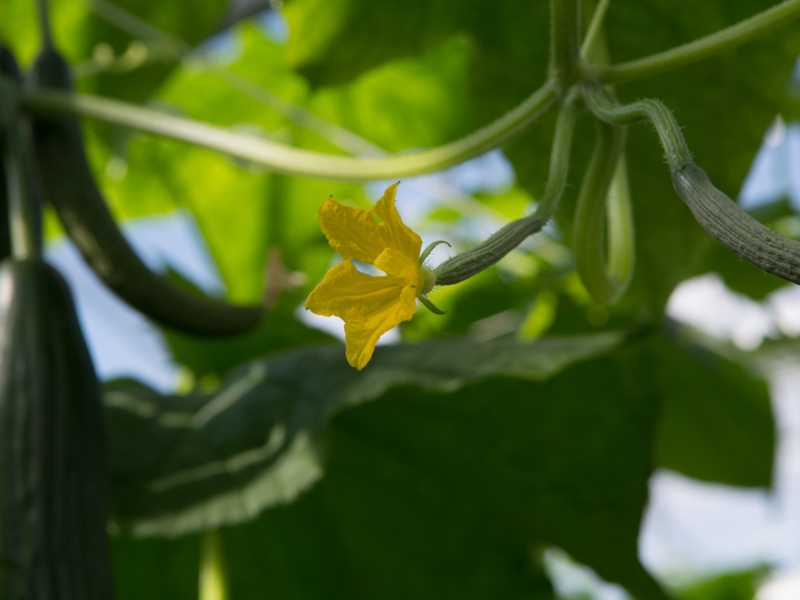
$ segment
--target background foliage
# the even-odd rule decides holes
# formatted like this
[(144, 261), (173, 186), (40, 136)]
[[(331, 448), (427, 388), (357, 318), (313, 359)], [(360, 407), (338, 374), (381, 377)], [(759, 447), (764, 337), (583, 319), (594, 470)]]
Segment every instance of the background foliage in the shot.
[[(766, 385), (735, 351), (715, 346), (663, 318), (666, 300), (679, 281), (714, 270), (734, 289), (758, 299), (784, 282), (736, 259), (704, 233), (675, 195), (654, 134), (648, 127), (631, 127), (627, 152), (637, 232), (637, 272), (624, 300), (608, 310), (592, 303), (573, 272), (568, 242), (575, 196), (594, 136), (586, 117), (579, 123), (568, 191), (552, 230), (520, 248), (498, 267), (433, 296), (448, 316), (420, 314), (401, 331), (412, 344), (381, 348), (363, 374), (347, 368), (341, 346), (295, 319), (296, 309), (334, 259), (316, 221), (316, 207), (329, 195), (361, 207), (374, 202), (373, 188), (288, 177), (181, 144), (87, 122), (92, 166), (119, 219), (186, 211), (196, 221), (231, 301), (259, 301), (269, 250), (278, 247), (288, 270), (305, 273), (305, 284), (284, 293), (259, 331), (231, 340), (209, 341), (165, 331), (171, 354), (186, 370), (190, 393), (165, 397), (133, 380), (107, 383), (113, 490), (115, 569), (121, 598), (195, 598), (201, 532), (220, 528), (231, 598), (262, 594), (273, 598), (550, 598), (554, 593), (539, 560), (543, 548), (555, 545), (641, 598), (664, 597), (637, 559), (637, 537), (652, 470), (662, 466), (702, 480), (738, 486), (769, 487), (775, 434)], [(508, 111), (543, 82), (547, 66), (548, 2), (290, 0), (283, 6), (289, 39), (266, 31), (263, 19), (231, 22), (232, 8), (220, 0), (125, 0), (121, 14), (103, 0), (60, 0), (53, 3), (56, 40), (77, 68), (80, 90), (141, 103), (308, 149), (362, 155), (432, 147), (456, 139)], [(617, 89), (621, 100), (658, 96), (672, 108), (698, 161), (722, 190), (735, 197), (764, 133), (776, 114), (795, 114), (786, 83), (800, 48), (797, 31), (789, 29), (705, 63)], [(517, 178), (503, 189), (473, 189), (470, 198), (435, 205), (419, 220), (423, 235), (441, 232), (460, 249), (476, 241), (476, 223), (501, 223), (526, 211), (543, 190), (553, 122), (546, 122), (503, 147)], [(692, 40), (771, 6), (771, 0), (744, 3), (614, 0), (605, 33), (612, 60), (628, 60)], [(0, 7), (1, 34), (27, 64), (38, 45), (31, 1), (7, 0)], [(224, 23), (232, 26), (224, 40), (216, 36)], [(49, 235), (60, 231), (51, 217)]]

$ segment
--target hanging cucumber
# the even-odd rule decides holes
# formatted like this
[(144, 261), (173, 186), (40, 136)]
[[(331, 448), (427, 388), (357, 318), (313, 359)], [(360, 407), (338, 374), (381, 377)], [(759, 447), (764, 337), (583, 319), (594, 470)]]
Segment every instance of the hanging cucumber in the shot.
[(69, 290), (59, 273), (39, 259), (5, 260), (0, 267), (0, 444), (2, 562), (0, 580), (3, 586), (0, 597), (17, 600), (42, 599), (109, 600), (114, 595), (107, 535), (107, 495), (103, 413), (99, 385), (75, 313)]
[[(196, 335), (233, 335), (251, 330), (259, 324), (264, 310), (259, 307), (234, 306), (194, 295), (150, 271), (127, 242), (115, 223), (95, 182), (86, 158), (83, 138), (79, 121), (73, 117), (37, 115), (32, 117), (34, 157), (37, 163), (45, 199), (54, 206), (68, 233), (89, 265), (108, 287), (127, 303), (162, 325)], [(70, 69), (65, 60), (52, 48), (45, 47), (36, 59), (29, 82), (38, 88), (72, 89)]]
[(104, 437), (105, 426), (99, 385), (76, 315), (70, 292), (61, 275), (41, 260), (40, 209), (31, 192), (29, 153), (22, 135), (15, 97), (11, 93), (0, 96), (0, 143), (8, 203), (13, 257), (0, 262), (0, 597), (4, 600), (113, 600), (114, 594), (107, 530), (107, 471)]

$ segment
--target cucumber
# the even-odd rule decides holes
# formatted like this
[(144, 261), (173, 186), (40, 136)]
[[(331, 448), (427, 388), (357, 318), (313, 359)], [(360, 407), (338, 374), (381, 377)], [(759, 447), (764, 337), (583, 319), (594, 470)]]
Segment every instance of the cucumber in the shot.
[(57, 271), (39, 259), (9, 260), (0, 263), (0, 507), (0, 541), (3, 549), (0, 565), (0, 598), (11, 600), (111, 600), (114, 596), (107, 531), (107, 472), (104, 436), (104, 423), (99, 384), (81, 332), (68, 286)]
[[(195, 335), (219, 336), (244, 333), (257, 327), (263, 315), (263, 308), (255, 306), (235, 306), (194, 295), (149, 270), (125, 239), (116, 224), (93, 177), (85, 154), (83, 137), (79, 121), (73, 117), (46, 115), (32, 115), (33, 149), (45, 200), (54, 206), (69, 235), (89, 265), (105, 284), (124, 301), (161, 325)], [(37, 88), (72, 89), (71, 73), (68, 64), (58, 52), (51, 48), (44, 48), (36, 59), (28, 83)]]

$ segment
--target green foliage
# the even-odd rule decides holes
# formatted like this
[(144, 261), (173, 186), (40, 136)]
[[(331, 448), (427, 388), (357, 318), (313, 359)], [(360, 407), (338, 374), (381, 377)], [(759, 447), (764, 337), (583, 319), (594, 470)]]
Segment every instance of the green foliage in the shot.
[[(407, 344), (379, 348), (363, 373), (347, 368), (341, 346), (295, 319), (295, 311), (331, 264), (333, 253), (319, 229), (316, 211), (326, 196), (363, 208), (372, 204), (371, 192), (359, 186), (287, 177), (201, 149), (93, 124), (87, 127), (92, 167), (119, 219), (184, 211), (196, 222), (231, 300), (257, 303), (269, 285), (268, 255), (279, 248), (287, 270), (304, 273), (306, 282), (283, 292), (259, 330), (231, 339), (204, 339), (164, 332), (173, 357), (201, 386), (187, 394), (163, 396), (134, 381), (107, 384), (115, 537), (113, 549), (120, 598), (197, 598), (198, 532), (221, 527), (231, 597), (320, 598), (551, 598), (553, 593), (538, 561), (539, 548), (553, 544), (643, 599), (664, 597), (637, 561), (636, 542), (652, 469), (665, 467), (701, 480), (754, 488), (770, 486), (775, 436), (766, 385), (734, 362), (661, 328), (665, 302), (680, 280), (717, 270), (732, 288), (759, 299), (785, 283), (740, 260), (706, 235), (674, 193), (656, 136), (648, 126), (630, 126), (627, 154), (637, 235), (637, 271), (630, 291), (617, 306), (593, 304), (574, 273), (569, 249), (574, 202), (593, 142), (593, 123), (583, 118), (577, 127), (568, 189), (551, 234), (541, 234), (493, 268), (458, 286), (436, 290), (431, 299), (449, 313), (442, 318), (421, 311), (401, 329)], [(291, 31), (288, 45), (276, 43), (250, 22), (232, 31), (236, 53), (227, 59), (179, 61), (159, 35), (120, 30), (79, 2), (62, 0), (52, 6), (57, 40), (76, 65), (86, 63), (99, 42), (109, 43), (118, 54), (143, 37), (155, 60), (127, 73), (90, 75), (79, 82), (81, 90), (133, 101), (303, 149), (357, 155), (410, 151), (448, 143), (503, 115), (545, 81), (548, 56), (548, 2), (410, 0), (288, 0), (284, 10)], [(657, 96), (673, 109), (696, 158), (722, 190), (735, 197), (765, 130), (777, 113), (792, 114), (783, 87), (800, 48), (796, 32), (787, 30), (718, 58), (656, 78), (616, 87), (621, 101)], [(612, 62), (632, 59), (692, 40), (772, 5), (772, 0), (745, 3), (613, 0), (604, 36)], [(550, 150), (552, 118), (503, 145), (518, 178), (508, 190), (477, 191), (474, 199), (439, 205), (421, 223), (422, 234), (442, 232), (459, 250), (477, 241), (469, 229), (474, 220), (518, 218), (543, 192)], [(197, 45), (216, 30), (225, 6), (220, 2), (134, 0), (123, 9), (172, 36)], [(39, 43), (29, 0), (9, 0), (0, 5), (0, 32), (27, 62)], [(754, 580), (741, 578), (685, 592), (686, 597), (735, 597)], [(547, 335), (533, 345), (517, 341)]]
[(698, 479), (748, 487), (769, 487), (771, 483), (775, 440), (775, 430), (767, 387), (764, 382), (748, 372), (742, 367), (699, 346), (682, 347), (670, 339), (659, 346), (659, 385), (666, 400), (661, 416), (657, 455), (658, 464)]
[[(346, 368), (338, 346), (311, 348), (254, 364), (230, 377), (215, 395), (165, 399), (130, 381), (109, 385), (106, 396), (111, 426), (115, 521), (139, 534), (174, 534), (248, 520), (266, 508), (287, 503), (321, 476), (317, 455), (327, 428), (326, 475), (313, 490), (290, 506), (265, 513), (254, 528), (246, 526), (224, 536), (258, 548), (259, 565), (281, 577), (268, 579), (278, 595), (308, 587), (301, 597), (313, 597), (317, 580), (307, 578), (306, 564), (319, 563), (320, 570), (338, 571), (344, 559), (346, 571), (362, 573), (357, 587), (347, 586), (341, 593), (366, 597), (423, 593), (432, 597), (456, 582), (477, 599), (488, 589), (516, 589), (515, 595), (543, 585), (529, 555), (534, 541), (560, 545), (610, 579), (621, 581), (647, 598), (662, 597), (636, 560), (636, 535), (644, 504), (657, 391), (631, 375), (647, 366), (647, 349), (627, 350), (617, 357), (568, 366), (618, 348), (620, 336), (604, 334), (592, 338), (548, 339), (535, 344), (442, 342), (379, 349), (363, 374)], [(347, 410), (327, 424), (331, 415), (379, 397), (379, 402)], [(130, 443), (145, 437), (151, 440), (146, 452)], [(320, 539), (313, 553), (307, 553), (311, 531)], [(332, 543), (345, 545), (346, 553), (324, 551)], [(289, 572), (277, 565), (296, 560), (303, 562)], [(444, 569), (441, 579), (430, 576), (451, 562), (456, 570)], [(402, 583), (392, 574), (407, 563)], [(231, 567), (231, 587), (236, 590), (237, 567)], [(309, 525), (324, 517), (328, 521), (321, 530)], [(292, 540), (303, 539), (295, 558)], [(479, 570), (465, 580), (461, 569)], [(514, 379), (487, 379), (501, 375)]]
[(152, 600), (195, 600), (198, 596), (199, 536), (185, 536), (177, 540), (158, 538), (139, 540), (118, 537), (112, 538), (112, 554), (117, 595), (120, 600), (135, 600), (141, 598)]
[[(377, 351), (369, 369), (362, 373), (346, 368), (340, 345), (311, 347), (252, 363), (231, 374), (216, 393), (164, 398), (140, 384), (125, 381), (109, 384), (106, 395), (112, 433), (111, 457), (115, 495), (115, 518), (120, 526), (141, 534), (179, 533), (248, 520), (269, 505), (289, 501), (320, 476), (314, 448), (320, 445), (329, 417), (346, 406), (380, 398), (391, 387), (412, 383), (430, 390), (455, 391), (467, 383), (498, 375), (515, 376), (533, 381), (547, 379), (575, 361), (609, 351), (620, 342), (619, 334), (603, 334), (593, 338), (551, 339), (529, 346), (513, 342), (482, 344), (454, 341), (430, 342), (420, 345), (390, 347)], [(133, 442), (138, 439), (152, 440), (146, 454)]]
[[(764, 386), (718, 358), (690, 353), (663, 337), (647, 338), (643, 343), (620, 346), (620, 335), (605, 333), (592, 337), (546, 338), (532, 345), (503, 341), (476, 343), (464, 340), (379, 348), (365, 372), (346, 369), (340, 346), (310, 347), (256, 362), (231, 374), (215, 393), (166, 398), (132, 381), (107, 384), (106, 400), (110, 421), (115, 523), (137, 535), (175, 535), (258, 519), (224, 533), (226, 552), (231, 552), (231, 587), (245, 589), (265, 568), (278, 597), (295, 590), (306, 598), (343, 577), (342, 596), (437, 594), (458, 581), (478, 599), (484, 590), (459, 568), (512, 596), (543, 585), (530, 553), (534, 543), (556, 544), (607, 578), (642, 592), (641, 598), (661, 597), (636, 561), (636, 541), (651, 465), (651, 448), (657, 448), (657, 464), (708, 480), (741, 485), (768, 485), (774, 435)], [(341, 573), (369, 573), (354, 588)], [(319, 579), (306, 577), (311, 564), (319, 566)], [(134, 444), (138, 439), (149, 439), (146, 450)], [(392, 573), (403, 572), (402, 583)]]
[(764, 573), (764, 569), (728, 574), (701, 583), (680, 591), (680, 597), (686, 600), (752, 600), (756, 595), (758, 584)]

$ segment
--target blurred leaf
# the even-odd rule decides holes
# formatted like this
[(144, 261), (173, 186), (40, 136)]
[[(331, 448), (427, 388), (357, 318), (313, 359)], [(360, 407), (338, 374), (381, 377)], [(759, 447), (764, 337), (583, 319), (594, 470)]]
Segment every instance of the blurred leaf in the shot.
[(775, 428), (767, 384), (742, 367), (697, 345), (682, 346), (664, 337), (658, 347), (659, 387), (665, 397), (657, 437), (656, 453), (658, 465), (701, 480), (748, 487), (771, 487), (775, 443)]
[(494, 194), (480, 193), (475, 195), (475, 198), (494, 211), (509, 219), (517, 219), (532, 207), (534, 199), (527, 191), (518, 186), (513, 186), (499, 194)]
[[(440, 597), (448, 584), (462, 597), (484, 597), (491, 588), (507, 597), (547, 597), (547, 587), (532, 557), (535, 542), (559, 545), (609, 580), (622, 582), (642, 598), (664, 598), (636, 559), (637, 533), (646, 498), (652, 425), (658, 403), (652, 377), (641, 378), (653, 365), (646, 348), (626, 350), (609, 359), (591, 360), (619, 345), (618, 333), (591, 337), (547, 338), (530, 345), (511, 342), (476, 344), (458, 341), (380, 348), (363, 373), (346, 368), (340, 347), (309, 348), (256, 363), (234, 375), (213, 396), (163, 397), (128, 381), (110, 385), (107, 391), (111, 430), (116, 522), (134, 533), (171, 535), (250, 519), (267, 507), (293, 502), (265, 513), (255, 524), (224, 531), (232, 589), (246, 590), (258, 580), (277, 597), (313, 598), (330, 588), (325, 597)], [(322, 475), (316, 454), (328, 429), (326, 476), (306, 495), (294, 498)], [(333, 414), (379, 397), (382, 401), (346, 411), (328, 422)], [(133, 451), (136, 439), (148, 439), (148, 449)], [(501, 375), (512, 378), (467, 385)]]
[[(315, 446), (320, 443), (329, 417), (345, 406), (376, 399), (394, 386), (415, 384), (429, 390), (454, 391), (469, 382), (503, 374), (531, 380), (545, 380), (572, 363), (609, 351), (621, 341), (618, 332), (591, 337), (554, 338), (527, 345), (514, 342), (476, 343), (458, 340), (379, 348), (363, 373), (347, 367), (341, 345), (309, 347), (257, 361), (231, 374), (215, 394), (164, 397), (137, 383), (125, 381), (108, 384), (106, 396), (112, 431), (111, 463), (114, 476), (114, 516), (119, 525), (140, 534), (177, 534), (247, 520), (272, 504), (289, 501), (321, 476)], [(143, 439), (150, 440), (146, 451), (140, 447)]]
[(414, 59), (402, 59), (387, 63), (365, 73), (348, 85), (322, 88), (315, 95), (311, 107), (314, 113), (330, 121), (344, 126), (387, 151), (396, 152), (409, 149), (434, 146), (468, 133), (472, 121), (470, 108), (467, 101), (469, 72), (471, 54), (469, 46), (462, 39), (451, 39)]
[[(197, 378), (208, 374), (223, 375), (238, 365), (264, 355), (313, 343), (321, 343), (333, 341), (333, 337), (319, 330), (305, 326), (294, 317), (294, 306), (288, 307), (285, 298), (279, 309), (269, 312), (257, 330), (239, 336), (224, 338), (197, 338), (168, 330), (164, 331), (173, 359), (190, 370)], [(291, 298), (299, 304), (295, 294)]]
[[(142, 42), (146, 45), (141, 66), (123, 73), (104, 73), (81, 79), (79, 83), (81, 90), (141, 103), (151, 96), (179, 61), (178, 48), (169, 38), (176, 38), (192, 45), (200, 43), (217, 30), (227, 4), (227, 0), (184, 0), (178, 3), (156, 2), (149, 0), (99, 0), (97, 13), (91, 8), (93, 0), (52, 0), (51, 17), (56, 45), (74, 65), (81, 65), (91, 60), (97, 44), (106, 44), (117, 58), (129, 51), (133, 42), (140, 46), (138, 53), (142, 53)], [(40, 48), (35, 3), (24, 0), (5, 0), (0, 7), (0, 35), (9, 42), (23, 63), (31, 61)], [(106, 20), (105, 15), (112, 15), (112, 21)]]
[(693, 586), (687, 589), (680, 590), (680, 597), (686, 600), (753, 600), (756, 596), (759, 582), (765, 574), (764, 568), (746, 572), (726, 574)]
[[(535, 561), (531, 541), (499, 520), (496, 514), (475, 505), (472, 499), (455, 497), (439, 484), (393, 456), (387, 459), (381, 449), (343, 434), (328, 467), (331, 479), (290, 506), (273, 509), (254, 522), (222, 530), (231, 597), (247, 597), (254, 590), (273, 599), (343, 600), (460, 598), (464, 600), (492, 598), (536, 600), (554, 599), (550, 584)], [(355, 465), (348, 461), (357, 450), (366, 456)], [(377, 462), (383, 458), (385, 474), (378, 472)], [(366, 479), (360, 485), (352, 468)]]
[(111, 543), (113, 566), (118, 600), (194, 600), (198, 599), (198, 581), (199, 543), (198, 536), (186, 536), (177, 540), (159, 539), (134, 539), (126, 537), (112, 536)]

